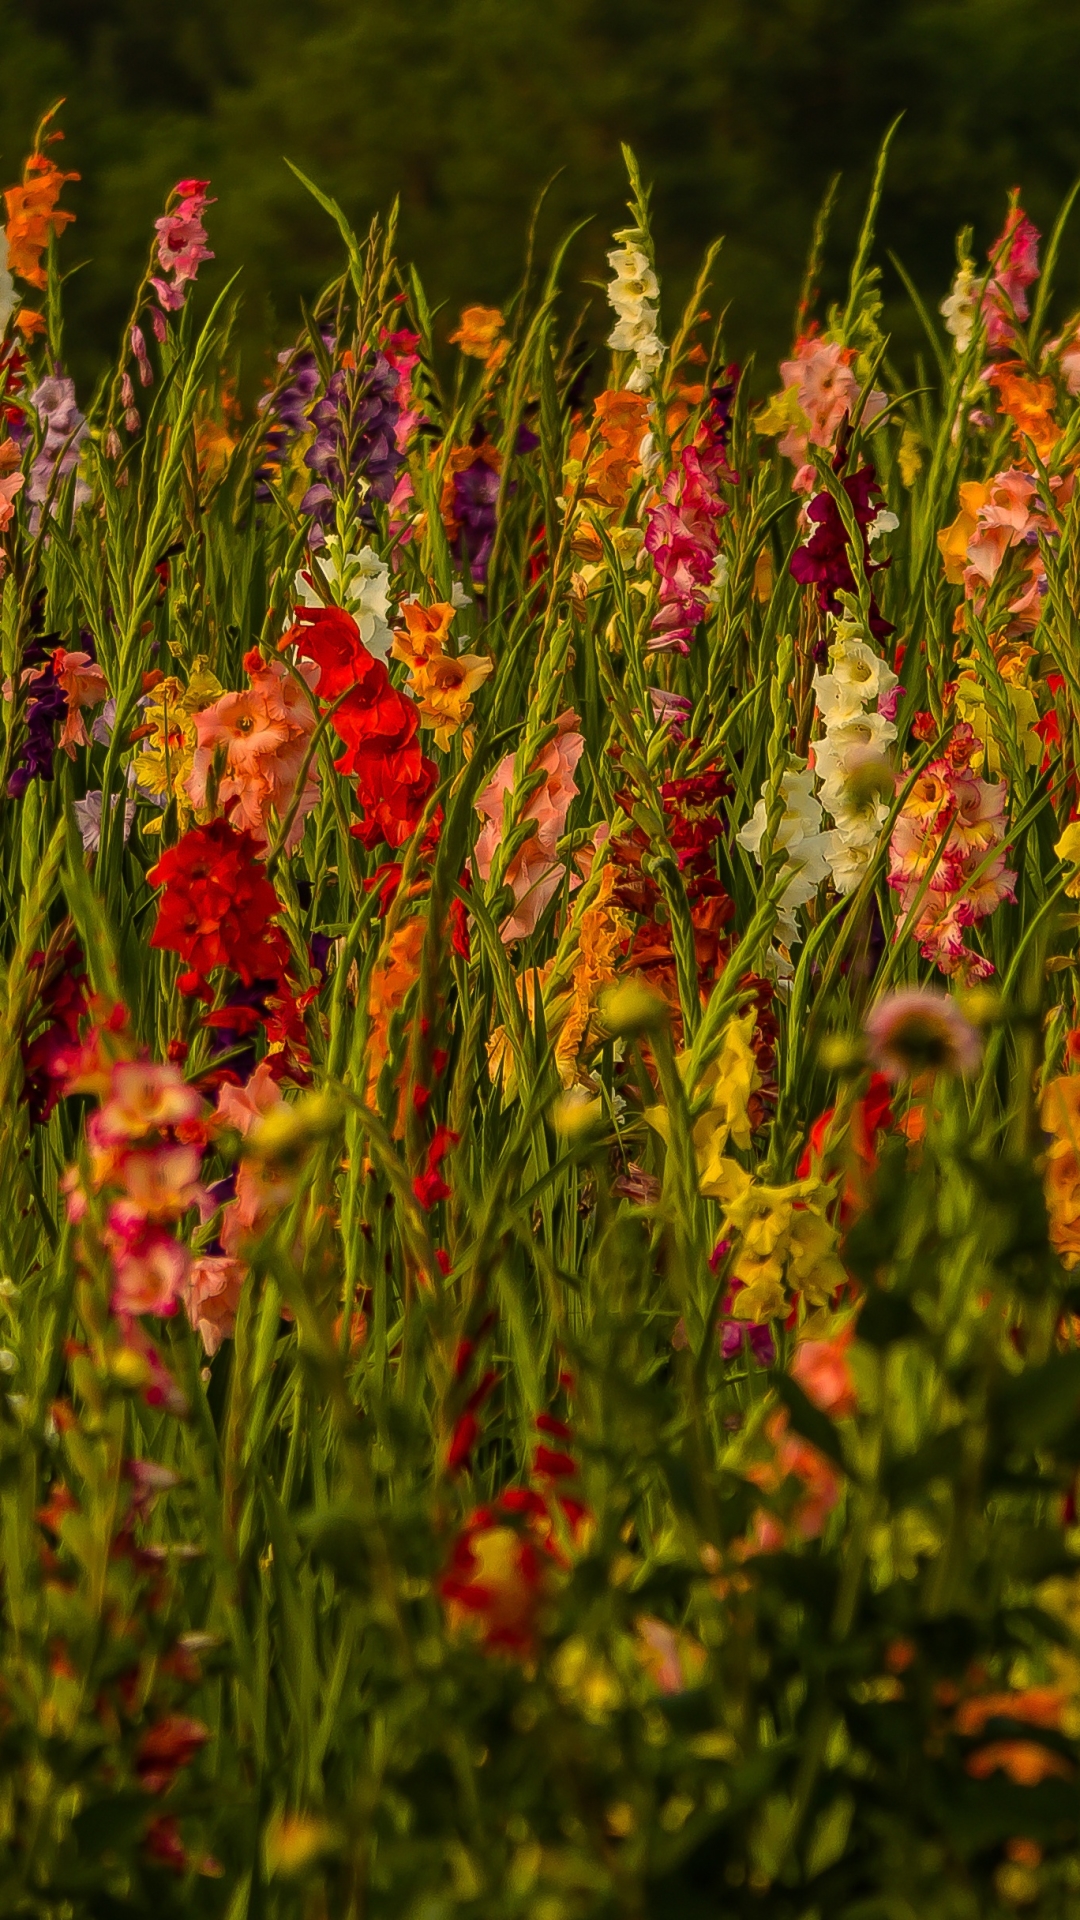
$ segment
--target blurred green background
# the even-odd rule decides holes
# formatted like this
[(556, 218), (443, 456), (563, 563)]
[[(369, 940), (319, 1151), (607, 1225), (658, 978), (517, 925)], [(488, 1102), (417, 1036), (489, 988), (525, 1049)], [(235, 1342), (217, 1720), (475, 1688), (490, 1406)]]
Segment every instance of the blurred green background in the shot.
[[(729, 348), (740, 357), (757, 346), (761, 380), (791, 339), (791, 318), (814, 214), (832, 172), (844, 170), (824, 291), (837, 283), (850, 252), (876, 146), (892, 116), (903, 108), (879, 230), (935, 305), (951, 279), (956, 228), (971, 221), (981, 253), (999, 228), (1008, 187), (1022, 183), (1026, 207), (1043, 230), (1080, 167), (1080, 0), (534, 0), (31, 0), (0, 0), (0, 171), (15, 180), (38, 112), (63, 93), (64, 160), (84, 176), (66, 195), (79, 220), (64, 241), (64, 264), (86, 261), (69, 287), (69, 359), (87, 382), (111, 352), (166, 189), (182, 173), (208, 174), (219, 202), (209, 214), (218, 275), (242, 265), (244, 385), (260, 384), (270, 350), (295, 332), (301, 301), (338, 263), (337, 234), (282, 163), (286, 154), (338, 197), (357, 222), (401, 194), (401, 249), (416, 259), (432, 302), (446, 301), (445, 335), (463, 301), (500, 302), (516, 283), (531, 202), (557, 168), (540, 229), (544, 248), (578, 218), (596, 216), (571, 256), (571, 295), (585, 299), (625, 196), (619, 141), (630, 140), (655, 188), (656, 229), (670, 315), (709, 236), (725, 234), (717, 297), (730, 304)], [(898, 277), (885, 266), (887, 309), (903, 350), (916, 336)], [(1080, 300), (1080, 215), (1062, 256), (1062, 297)]]

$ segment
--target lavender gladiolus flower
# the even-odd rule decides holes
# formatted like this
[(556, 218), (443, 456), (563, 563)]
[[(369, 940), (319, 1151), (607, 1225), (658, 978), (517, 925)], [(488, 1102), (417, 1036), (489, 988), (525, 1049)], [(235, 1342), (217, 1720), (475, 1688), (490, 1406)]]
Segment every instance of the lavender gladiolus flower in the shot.
[(31, 696), (25, 713), (26, 737), (17, 755), (14, 769), (9, 777), (7, 792), (11, 799), (22, 799), (33, 778), (52, 781), (56, 726), (67, 712), (67, 695), (56, 677), (48, 647), (43, 641), (32, 641), (23, 654), (23, 668), (44, 667), (31, 682)]
[(404, 458), (396, 445), (396, 429), (400, 411), (397, 399), (399, 376), (382, 353), (374, 354), (370, 367), (355, 374), (351, 396), (349, 376), (343, 367), (334, 371), (323, 395), (307, 415), (316, 432), (315, 439), (304, 458), (308, 468), (316, 477), (301, 500), (301, 510), (314, 518), (311, 546), (318, 547), (333, 524), (335, 498), (343, 492), (349, 478), (362, 481), (368, 497), (360, 501), (359, 516), (363, 524), (373, 529), (375, 521), (369, 498), (390, 501)]
[[(44, 428), (44, 438), (30, 468), (28, 498), (36, 504), (31, 520), (32, 531), (40, 521), (40, 506), (47, 499), (55, 474), (58, 484), (77, 468), (81, 448), (87, 433), (87, 423), (76, 402), (74, 381), (58, 373), (44, 379), (29, 397)], [(90, 489), (82, 479), (76, 479), (74, 503), (77, 508), (90, 499)]]
[(500, 487), (500, 474), (485, 460), (478, 458), (469, 466), (453, 476), (453, 515), (460, 529), (459, 542), (462, 558), (469, 567), (474, 585), (482, 587), (486, 581), (487, 569), (493, 548), (497, 521), (497, 504)]

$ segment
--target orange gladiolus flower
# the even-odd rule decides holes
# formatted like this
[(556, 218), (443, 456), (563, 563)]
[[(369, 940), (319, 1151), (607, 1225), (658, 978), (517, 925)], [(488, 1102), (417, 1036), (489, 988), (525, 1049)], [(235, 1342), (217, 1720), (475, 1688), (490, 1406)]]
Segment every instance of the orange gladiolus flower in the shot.
[(993, 1743), (972, 1753), (965, 1762), (966, 1771), (975, 1779), (984, 1779), (997, 1769), (1005, 1771), (1014, 1783), (1021, 1786), (1036, 1786), (1049, 1777), (1072, 1778), (1073, 1769), (1064, 1756), (1033, 1740), (1006, 1740)]
[(1041, 458), (1046, 460), (1064, 431), (1052, 417), (1056, 396), (1053, 382), (1047, 378), (1030, 378), (1025, 375), (1021, 362), (1013, 361), (990, 367), (986, 376), (989, 383), (997, 388), (999, 397), (998, 411), (1014, 422), (1014, 439), (1020, 442), (1028, 439)]
[(25, 162), (23, 184), (5, 190), (9, 270), (31, 285), (44, 289), (48, 279), (40, 260), (51, 236), (58, 236), (75, 217), (74, 213), (58, 207), (57, 202), (65, 182), (81, 178), (77, 172), (61, 172), (49, 156), (35, 151)]
[(1060, 1688), (1046, 1686), (1011, 1692), (1004, 1691), (966, 1699), (958, 1706), (955, 1718), (956, 1731), (963, 1735), (980, 1735), (991, 1719), (998, 1718), (1017, 1720), (1039, 1727), (1054, 1729), (1059, 1727), (1067, 1698)]
[(505, 358), (509, 345), (507, 341), (499, 338), (506, 323), (501, 310), (477, 305), (464, 308), (458, 329), (449, 336), (450, 343), (458, 346), (464, 355), (482, 360), (489, 372), (494, 372)]
[(990, 500), (991, 488), (987, 482), (966, 482), (959, 489), (961, 509), (955, 521), (937, 534), (937, 542), (944, 559), (947, 582), (954, 585), (964, 585), (964, 572), (968, 562), (968, 545), (976, 529), (978, 510)]
[[(586, 493), (616, 508), (622, 507), (640, 473), (640, 451), (642, 442), (649, 429), (648, 404), (643, 396), (628, 391), (608, 390), (598, 395), (594, 403), (594, 429), (599, 441), (590, 459), (586, 479)], [(570, 440), (569, 454), (571, 462), (583, 460), (593, 433), (583, 426), (575, 431)]]

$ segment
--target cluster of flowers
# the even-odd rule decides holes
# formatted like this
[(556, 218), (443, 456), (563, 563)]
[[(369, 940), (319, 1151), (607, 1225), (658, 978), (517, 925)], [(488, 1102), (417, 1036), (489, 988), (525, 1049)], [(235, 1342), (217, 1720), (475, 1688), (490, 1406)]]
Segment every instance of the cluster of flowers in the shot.
[(964, 931), (990, 915), (1003, 900), (1014, 900), (1016, 875), (1008, 869), (1003, 845), (1007, 791), (1005, 782), (989, 783), (973, 773), (971, 762), (983, 750), (971, 727), (963, 721), (955, 727), (943, 755), (929, 764), (915, 781), (894, 826), (889, 851), (888, 884), (898, 893), (903, 913), (896, 936), (909, 932), (919, 940), (922, 954), (946, 974), (970, 983), (989, 977), (995, 971), (988, 960), (964, 945)]
[(1080, 1074), (1075, 1071), (1080, 1034), (1073, 1032), (1068, 1037), (1066, 1052), (1074, 1070), (1058, 1076), (1046, 1085), (1041, 1104), (1041, 1127), (1050, 1140), (1045, 1161), (1044, 1182), (1051, 1242), (1066, 1268), (1072, 1271), (1080, 1262)]
[[(669, 841), (679, 869), (693, 926), (699, 991), (706, 999), (725, 968), (728, 942), (724, 932), (735, 908), (717, 872), (717, 849), (727, 827), (721, 804), (733, 792), (725, 772), (713, 766), (693, 775), (661, 782), (659, 797)], [(681, 1015), (672, 931), (658, 881), (647, 871), (651, 844), (643, 828), (636, 826), (611, 841), (610, 856), (616, 875), (613, 896), (616, 904), (639, 921), (625, 959), (628, 971), (641, 975), (665, 999), (677, 1029)], [(631, 818), (636, 803), (630, 790), (617, 797)]]
[[(1029, 634), (1039, 621), (1048, 584), (1039, 541), (1053, 534), (1053, 524), (1040, 499), (1035, 475), (1014, 466), (1003, 470), (987, 482), (971, 481), (960, 484), (960, 510), (955, 520), (937, 535), (949, 583), (963, 586), (965, 598), (981, 618), (986, 613), (989, 594), (1011, 554), (1020, 564), (1009, 577), (1011, 597), (1004, 610), (1003, 636), (1008, 639)], [(1050, 483), (1060, 504), (1065, 505), (1072, 492), (1071, 481), (1054, 475)]]
[(953, 286), (940, 308), (958, 355), (966, 355), (978, 322), (982, 324), (989, 349), (994, 353), (1015, 346), (1017, 324), (1028, 320), (1027, 290), (1039, 276), (1038, 255), (1039, 233), (1013, 197), (1003, 231), (988, 251), (991, 272), (980, 295), (980, 281), (969, 258), (960, 262)]
[[(503, 482), (503, 455), (479, 427), (470, 446), (453, 449), (444, 464), (439, 513), (450, 545), (477, 590), (484, 590), (495, 540), (498, 501)], [(529, 444), (535, 444), (534, 436), (528, 435)]]
[[(66, 182), (80, 179), (77, 172), (62, 172), (36, 143), (24, 166), (22, 183), (5, 190), (4, 197), (7, 215), (6, 229), (0, 231), (0, 333), (5, 332), (15, 310), (16, 298), (12, 275), (42, 292), (47, 287), (47, 275), (41, 260), (51, 238), (58, 237), (76, 215), (58, 206), (59, 196)], [(42, 315), (33, 309), (22, 309), (15, 315), (20, 332), (28, 338), (45, 330)], [(64, 137), (58, 132), (43, 137), (41, 128), (37, 137), (44, 145)]]
[(179, 311), (184, 307), (189, 287), (196, 279), (200, 265), (215, 257), (208, 247), (203, 215), (207, 206), (214, 203), (207, 193), (209, 181), (186, 178), (178, 182), (170, 198), (175, 202), (155, 223), (159, 272), (150, 278), (163, 313)]
[(315, 681), (311, 668), (292, 675), (280, 661), (265, 661), (258, 649), (251, 649), (242, 662), (250, 684), (246, 691), (225, 693), (192, 715), (196, 738), (190, 768), (183, 780), (184, 791), (197, 812), (203, 813), (209, 804), (211, 776), (217, 777), (217, 804), (233, 824), (249, 832), (256, 847), (265, 848), (269, 838), (271, 813), (283, 822), (291, 805), (294, 810), (284, 847), (288, 852), (300, 842), (305, 818), (318, 801), (320, 789), (318, 770), (308, 750), (318, 718), (304, 682)]
[(702, 1190), (720, 1203), (723, 1217), (724, 1269), (730, 1280), (726, 1310), (737, 1319), (759, 1324), (789, 1317), (794, 1302), (813, 1308), (827, 1306), (847, 1278), (836, 1252), (838, 1232), (830, 1217), (832, 1189), (814, 1175), (778, 1187), (758, 1181), (732, 1158), (720, 1158), (702, 1179)]
[(283, 932), (275, 923), (281, 905), (258, 856), (258, 846), (251, 831), (238, 829), (222, 816), (188, 830), (173, 847), (166, 849), (147, 879), (162, 890), (151, 946), (178, 954), (187, 966), (179, 981), (182, 992), (208, 995), (207, 976), (220, 967), (233, 971), (247, 987), (257, 980), (280, 979), (288, 966), (289, 948)]
[[(797, 909), (806, 906), (815, 896), (821, 883), (830, 876), (831, 839), (824, 827), (822, 806), (816, 792), (816, 777), (812, 768), (792, 767), (782, 775), (780, 791), (782, 810), (774, 833), (773, 852), (783, 851), (786, 886), (780, 898), (777, 933), (784, 946), (789, 949), (800, 941), (803, 935), (795, 917)], [(766, 799), (760, 797), (750, 819), (736, 834), (737, 842), (760, 863), (768, 824)]]
[[(408, 690), (416, 702), (420, 727), (433, 731), (436, 746), (444, 752), (472, 713), (472, 695), (494, 670), (492, 661), (474, 653), (452, 654), (446, 650), (446, 639), (456, 611), (451, 604), (437, 602), (426, 608), (416, 601), (405, 602), (401, 610), (405, 625), (396, 631), (391, 654), (409, 668)], [(466, 729), (465, 742), (467, 752), (471, 747), (471, 733)]]
[[(574, 776), (584, 748), (584, 738), (577, 729), (578, 715), (570, 709), (558, 717), (556, 736), (541, 750), (530, 772), (531, 781), (542, 774), (521, 811), (519, 821), (535, 823), (533, 833), (523, 841), (502, 877), (513, 893), (514, 907), (501, 923), (501, 938), (507, 943), (534, 933), (540, 918), (568, 874), (556, 850), (565, 830), (570, 804), (579, 791)], [(483, 823), (473, 854), (473, 870), (484, 882), (490, 879), (495, 858), (504, 838), (505, 804), (515, 791), (515, 754), (511, 751), (501, 760), (493, 776), (475, 803)], [(577, 878), (569, 878), (570, 887), (576, 886)]]
[(607, 343), (612, 352), (632, 355), (635, 363), (626, 381), (628, 391), (641, 394), (650, 392), (666, 350), (657, 333), (659, 288), (657, 278), (648, 257), (640, 243), (643, 236), (636, 229), (614, 236), (621, 243), (607, 255), (614, 277), (608, 288), (608, 299), (618, 319)]
[(807, 458), (811, 446), (831, 455), (836, 449), (842, 429), (862, 402), (860, 419), (868, 425), (886, 408), (886, 394), (874, 389), (865, 395), (853, 369), (858, 353), (838, 341), (821, 338), (813, 327), (795, 341), (792, 358), (780, 363), (782, 389), (755, 418), (758, 433), (780, 434), (779, 450), (797, 466), (793, 489), (804, 492), (812, 491), (816, 483), (816, 470)]
[[(87, 420), (77, 404), (74, 381), (58, 371), (44, 378), (28, 397), (41, 425), (41, 441), (31, 463), (27, 496), (33, 504), (30, 521), (31, 531), (36, 532), (40, 524), (41, 509), (52, 495), (52, 513), (57, 511), (56, 493), (70, 474), (75, 474), (72, 505), (76, 508), (90, 500), (90, 487), (78, 472), (81, 451), (88, 434)], [(12, 425), (12, 438), (21, 446), (29, 445), (30, 429), (25, 420)]]
[[(289, 1110), (275, 1078), (272, 1058), (263, 1059), (244, 1085), (223, 1074), (214, 1109), (173, 1063), (156, 1064), (135, 1055), (123, 1008), (104, 1011), (81, 996), (65, 1031), (53, 1033), (46, 1067), (53, 1100), (58, 1092), (96, 1094), (100, 1104), (86, 1124), (87, 1161), (65, 1176), (69, 1216), (85, 1232), (91, 1226), (112, 1270), (110, 1308), (121, 1347), (135, 1355), (147, 1401), (181, 1412), (185, 1401), (140, 1321), (145, 1314), (171, 1318), (182, 1304), (210, 1356), (231, 1333), (248, 1269), (244, 1255), (295, 1195), (298, 1174), (261, 1151), (259, 1129)], [(236, 1171), (210, 1188), (202, 1180), (203, 1159), (210, 1146), (223, 1138), (240, 1140), (242, 1156)], [(194, 1255), (182, 1234), (183, 1223), (194, 1212), (203, 1225), (216, 1218), (217, 1234)], [(88, 1012), (96, 1022), (85, 1039), (77, 1037), (78, 1022)], [(90, 1242), (86, 1243), (83, 1263), (94, 1264)]]
[[(791, 1540), (803, 1541), (819, 1537), (842, 1492), (842, 1477), (833, 1464), (815, 1447), (793, 1431), (787, 1411), (779, 1407), (769, 1414), (761, 1434), (768, 1450), (763, 1458), (752, 1460), (743, 1468), (745, 1478), (771, 1501), (769, 1507), (758, 1507), (741, 1551), (756, 1554), (785, 1550)], [(831, 1339), (800, 1339), (789, 1370), (813, 1404), (833, 1421), (848, 1419), (857, 1409), (857, 1397), (846, 1354), (856, 1329), (850, 1321)]]
[[(89, 651), (48, 646), (46, 637), (29, 642), (24, 650), (21, 680), (27, 691), (24, 738), (16, 754), (7, 789), (9, 798), (22, 799), (32, 779), (52, 780), (54, 755), (58, 745), (73, 759), (78, 748), (90, 744), (81, 712), (104, 701), (108, 691), (104, 675)], [(5, 698), (13, 698), (13, 688), (5, 687)], [(59, 742), (55, 730), (62, 721)]]
[(835, 824), (825, 837), (825, 855), (836, 890), (845, 895), (857, 887), (867, 869), (888, 814), (884, 796), (892, 797), (893, 777), (884, 755), (896, 737), (897, 676), (861, 637), (855, 608), (849, 608), (846, 617), (836, 622), (829, 657), (829, 672), (815, 674), (813, 688), (823, 732), (812, 748), (819, 802)]
[(363, 818), (350, 830), (370, 849), (384, 842), (396, 850), (415, 831), (438, 779), (438, 769), (422, 752), (416, 738), (420, 723), (416, 703), (392, 686), (385, 664), (365, 647), (357, 621), (342, 608), (334, 606), (297, 607), (297, 621), (280, 642), (319, 669), (313, 688), (319, 698), (331, 702), (330, 721), (346, 751), (334, 762), (338, 772), (355, 781)]
[(564, 1488), (578, 1473), (577, 1463), (565, 1447), (571, 1435), (567, 1424), (546, 1413), (535, 1420), (541, 1437), (534, 1448), (530, 1486), (507, 1489), (492, 1502), (473, 1510), (455, 1539), (439, 1589), (451, 1631), (477, 1637), (485, 1652), (504, 1652), (526, 1660), (536, 1650), (539, 1613), (557, 1576), (569, 1570), (572, 1547), (583, 1544), (591, 1522), (587, 1507)]
[(679, 450), (661, 489), (661, 496), (647, 511), (644, 543), (660, 578), (659, 601), (648, 642), (649, 650), (688, 653), (693, 635), (722, 584), (724, 564), (719, 545), (719, 525), (728, 508), (718, 489), (719, 479), (732, 479), (726, 455), (730, 409), (738, 371), (729, 368), (727, 382), (716, 387), (692, 442)]
[(392, 500), (404, 460), (398, 444), (400, 372), (377, 350), (363, 367), (340, 365), (334, 369), (324, 390), (306, 417), (316, 432), (303, 461), (314, 477), (300, 503), (301, 511), (313, 517), (308, 544), (317, 548), (334, 523), (336, 502), (342, 498), (349, 483), (359, 488), (357, 513), (361, 523), (374, 528), (371, 497), (386, 503)]
[(137, 1358), (131, 1377), (140, 1379), (148, 1403), (181, 1413), (187, 1403), (141, 1323), (143, 1315), (172, 1316), (183, 1298), (190, 1262), (189, 1250), (173, 1231), (193, 1209), (202, 1209), (209, 1198), (200, 1176), (208, 1136), (206, 1103), (171, 1064), (159, 1065), (134, 1057), (124, 1008), (116, 1007), (99, 1022), (69, 1065), (65, 1091), (95, 1094), (101, 1104), (86, 1122), (86, 1162), (65, 1176), (69, 1217), (83, 1232), (83, 1265), (95, 1269), (95, 1239), (111, 1265), (111, 1310), (120, 1347)]
[[(819, 611), (835, 616), (841, 609), (841, 596), (857, 592), (848, 533), (837, 501), (827, 488), (816, 493), (804, 509), (804, 519), (810, 530), (805, 540), (795, 550), (789, 563), (792, 576), (802, 585), (816, 587)], [(861, 534), (861, 566), (866, 580), (889, 565), (888, 560), (873, 558), (872, 543), (899, 524), (896, 516), (879, 504), (883, 498), (873, 465), (869, 462), (840, 481)], [(871, 634), (880, 643), (893, 631), (871, 594), (868, 623)]]

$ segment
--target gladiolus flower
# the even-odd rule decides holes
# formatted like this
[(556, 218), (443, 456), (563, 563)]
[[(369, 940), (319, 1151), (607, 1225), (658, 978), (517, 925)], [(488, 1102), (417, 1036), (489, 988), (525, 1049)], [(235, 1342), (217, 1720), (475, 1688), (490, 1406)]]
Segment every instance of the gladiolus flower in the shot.
[(167, 1714), (143, 1736), (136, 1753), (135, 1768), (141, 1784), (147, 1793), (156, 1794), (165, 1792), (181, 1769), (189, 1765), (210, 1736), (209, 1729), (200, 1720), (177, 1714)]
[(955, 1000), (945, 994), (927, 987), (899, 991), (880, 1001), (867, 1018), (866, 1030), (871, 1056), (880, 1071), (893, 1081), (927, 1072), (965, 1075), (976, 1070), (982, 1054), (978, 1031), (967, 1021)]
[[(560, 732), (541, 753), (536, 764), (547, 777), (527, 803), (522, 818), (536, 822), (536, 831), (519, 849), (504, 877), (514, 893), (515, 907), (500, 928), (505, 943), (531, 934), (564, 877), (565, 869), (555, 856), (557, 845), (564, 832), (570, 805), (579, 790), (573, 776), (584, 748), (584, 738), (576, 729), (577, 715), (567, 711), (560, 719)], [(490, 877), (496, 852), (503, 839), (504, 796), (513, 790), (515, 755), (509, 752), (500, 763), (493, 778), (475, 803), (485, 823), (475, 846), (474, 863), (476, 873), (486, 882)]]
[(847, 1350), (854, 1336), (854, 1326), (850, 1324), (832, 1339), (801, 1340), (797, 1346), (790, 1368), (791, 1374), (814, 1405), (834, 1419), (845, 1419), (855, 1412), (858, 1404), (856, 1390), (847, 1359)]
[(502, 364), (508, 351), (509, 341), (499, 338), (505, 326), (504, 316), (499, 309), (471, 305), (463, 310), (457, 330), (449, 336), (449, 343), (458, 346), (462, 354), (484, 361), (487, 372), (492, 373)]

